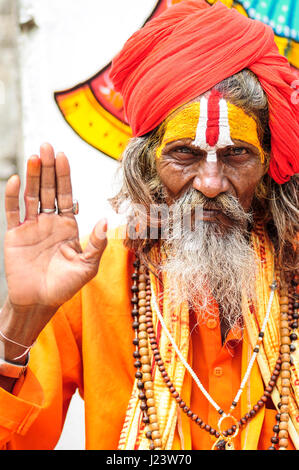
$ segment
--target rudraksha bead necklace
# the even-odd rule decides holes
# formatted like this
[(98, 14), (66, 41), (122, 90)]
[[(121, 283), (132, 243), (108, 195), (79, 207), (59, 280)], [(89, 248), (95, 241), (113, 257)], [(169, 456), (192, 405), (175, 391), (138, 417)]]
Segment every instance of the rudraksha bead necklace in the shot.
[(131, 302), (133, 307), (132, 311), (134, 335), (133, 343), (135, 346), (135, 350), (133, 354), (135, 361), (134, 365), (137, 370), (135, 376), (137, 379), (137, 385), (139, 392), (138, 396), (141, 401), (140, 407), (143, 412), (143, 422), (145, 426), (146, 437), (151, 441), (150, 446), (151, 450), (155, 449), (159, 451), (162, 447), (161, 434), (160, 434), (154, 395), (151, 371), (151, 361), (148, 346), (148, 338), (152, 333), (147, 322), (147, 318), (146, 314), (151, 311), (150, 306), (151, 292), (148, 286), (148, 276), (144, 267), (142, 267), (137, 259), (134, 263), (135, 271), (132, 276), (133, 284), (131, 288), (132, 292)]
[(280, 401), (278, 404), (279, 412), (276, 416), (276, 425), (273, 427), (274, 435), (271, 439), (272, 444), (269, 450), (275, 450), (275, 445), (278, 445), (279, 450), (286, 450), (288, 445), (288, 432), (289, 410), (290, 391), (291, 381), (291, 370), (292, 358), (291, 354), (296, 348), (294, 343), (297, 339), (297, 335), (295, 331), (298, 327), (298, 321), (299, 315), (298, 311), (299, 305), (299, 277), (296, 273), (294, 277), (289, 283), (289, 287), (286, 285), (282, 286), (280, 293), (280, 331), (281, 343), (280, 350), (282, 363), (281, 364), (281, 388)]
[[(280, 293), (281, 317), (281, 352), (264, 393), (251, 410), (238, 421), (231, 414), (239, 399), (244, 386), (249, 376), (254, 359), (259, 350), (259, 346), (263, 339), (266, 321), (263, 325), (247, 371), (242, 382), (238, 393), (231, 406), (230, 410), (227, 416), (219, 406), (217, 410), (221, 417), (218, 424), (219, 432), (207, 424), (195, 413), (186, 404), (179, 395), (167, 373), (165, 366), (161, 357), (152, 321), (151, 298), (152, 294), (149, 275), (146, 268), (137, 260), (133, 262), (135, 270), (132, 276), (132, 304), (133, 328), (135, 332), (133, 343), (135, 347), (134, 355), (135, 361), (137, 384), (145, 428), (146, 437), (150, 440), (150, 449), (161, 449), (162, 445), (153, 390), (154, 386), (151, 373), (151, 361), (148, 346), (150, 342), (154, 359), (169, 390), (183, 412), (202, 429), (214, 436), (216, 441), (213, 447), (222, 450), (234, 448), (232, 439), (238, 434), (239, 429), (247, 424), (265, 404), (270, 397), (279, 375), (282, 380), (280, 411), (276, 416), (277, 421), (273, 429), (274, 433), (269, 450), (275, 450), (277, 446), (281, 451), (288, 447), (288, 432), (290, 381), (290, 365), (291, 359), (290, 355), (291, 349), (291, 342), (298, 338), (293, 330), (298, 327), (298, 309), (299, 305), (298, 276), (293, 279), (291, 295), (284, 287)], [(219, 427), (226, 418), (230, 418), (235, 422), (230, 428), (223, 430)], [(277, 285), (272, 284), (271, 288), (273, 293)], [(268, 305), (268, 316), (271, 310)]]

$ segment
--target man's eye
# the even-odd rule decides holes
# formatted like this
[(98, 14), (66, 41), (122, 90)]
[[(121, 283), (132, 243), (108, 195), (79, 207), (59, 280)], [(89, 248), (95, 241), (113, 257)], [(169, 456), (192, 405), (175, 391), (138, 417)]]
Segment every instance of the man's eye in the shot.
[(178, 153), (190, 154), (194, 154), (194, 151), (188, 147), (177, 147), (179, 148), (175, 148), (174, 151)]
[(226, 155), (230, 155), (237, 156), (245, 155), (249, 152), (248, 151), (246, 148), (242, 147), (231, 147), (226, 153)]

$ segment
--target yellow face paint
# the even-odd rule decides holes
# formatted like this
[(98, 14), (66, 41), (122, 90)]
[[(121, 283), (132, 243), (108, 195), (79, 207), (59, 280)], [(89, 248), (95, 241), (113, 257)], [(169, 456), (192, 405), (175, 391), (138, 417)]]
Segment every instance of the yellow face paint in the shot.
[(166, 122), (166, 126), (163, 138), (161, 144), (158, 148), (156, 154), (157, 158), (160, 158), (163, 150), (168, 143), (183, 139), (191, 139), (193, 145), (207, 152), (211, 157), (211, 162), (218, 149), (234, 144), (231, 139), (243, 141), (255, 146), (259, 151), (262, 163), (264, 162), (264, 153), (259, 140), (256, 123), (254, 119), (246, 114), (242, 109), (222, 99), (219, 102), (219, 132), (218, 142), (213, 146), (209, 145), (206, 140), (206, 131), (209, 124), (208, 111), (208, 99), (204, 97), (198, 102), (194, 102), (189, 104), (177, 112)]
[(163, 138), (161, 144), (157, 150), (156, 154), (157, 158), (160, 158), (162, 151), (166, 145), (171, 142), (183, 139), (188, 138), (194, 139), (196, 135), (196, 131), (199, 119), (200, 113), (200, 102), (196, 102), (188, 105), (181, 110), (168, 120)]
[(246, 114), (242, 109), (228, 102), (227, 104), (228, 108), (228, 115), (230, 130), (231, 135), (232, 139), (243, 141), (253, 145), (259, 150), (260, 155), (262, 164), (264, 162), (265, 156), (259, 140), (256, 121), (251, 117)]

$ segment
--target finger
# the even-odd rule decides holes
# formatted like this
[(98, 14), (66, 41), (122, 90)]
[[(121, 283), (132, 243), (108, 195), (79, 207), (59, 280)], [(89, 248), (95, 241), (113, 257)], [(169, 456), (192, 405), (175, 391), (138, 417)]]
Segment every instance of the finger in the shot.
[(55, 157), (53, 147), (49, 144), (46, 143), (41, 146), (40, 150), (41, 164), (41, 174), (40, 193), (40, 197), (41, 209), (51, 209), (55, 208), (56, 187), (55, 174)]
[(102, 219), (97, 223), (92, 232), (89, 238), (88, 244), (83, 252), (83, 256), (85, 261), (87, 261), (95, 263), (99, 262), (100, 259), (106, 247), (107, 243), (107, 238), (106, 234), (107, 230), (107, 219)]
[(40, 179), (41, 165), (41, 161), (38, 155), (34, 155), (28, 159), (27, 164), (26, 185), (24, 194), (25, 210), (25, 220), (31, 220), (35, 219), (38, 213), (39, 205)]
[(20, 179), (18, 175), (14, 175), (10, 177), (6, 185), (5, 194), (5, 206), (7, 225), (7, 229), (9, 230), (18, 226), (19, 226), (20, 222), (19, 196), (20, 188)]
[(58, 210), (63, 212), (62, 216), (74, 217), (72, 210), (73, 203), (72, 188), (71, 181), (70, 168), (68, 160), (64, 153), (60, 152), (56, 156), (56, 186), (56, 194), (58, 206)]

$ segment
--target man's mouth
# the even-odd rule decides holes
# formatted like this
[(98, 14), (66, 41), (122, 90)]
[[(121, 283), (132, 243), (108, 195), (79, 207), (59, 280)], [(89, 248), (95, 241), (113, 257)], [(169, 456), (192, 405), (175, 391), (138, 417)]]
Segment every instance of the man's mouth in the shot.
[(222, 212), (218, 209), (203, 209), (202, 212), (202, 219), (205, 220), (209, 220), (216, 219), (221, 213)]
[(218, 217), (220, 217), (218, 216), (224, 213), (218, 208), (210, 206), (204, 206), (206, 207), (201, 206), (198, 210), (192, 209), (191, 213), (192, 215), (192, 219), (205, 220), (210, 219), (214, 219)]
[(204, 208), (203, 211), (203, 213), (210, 214), (216, 214), (222, 211), (218, 210), (220, 209), (216, 209)]

